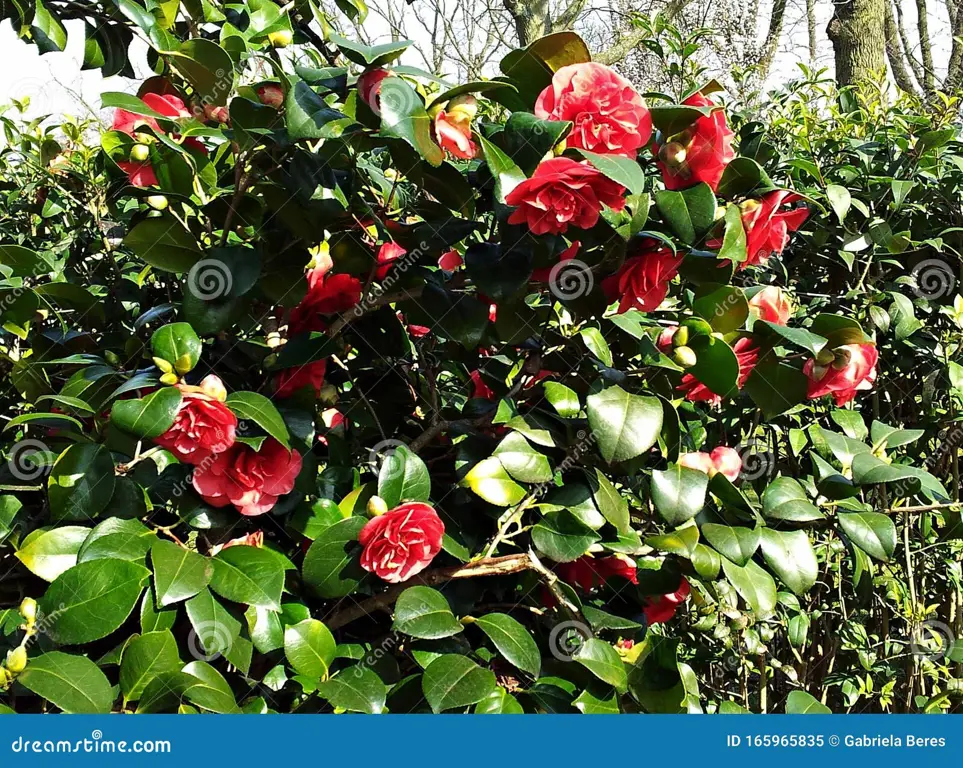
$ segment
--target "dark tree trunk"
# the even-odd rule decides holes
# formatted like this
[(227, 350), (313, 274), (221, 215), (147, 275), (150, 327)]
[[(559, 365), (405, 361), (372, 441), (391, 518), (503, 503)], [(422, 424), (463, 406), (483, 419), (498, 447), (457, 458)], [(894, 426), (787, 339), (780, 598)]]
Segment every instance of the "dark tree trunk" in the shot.
[(836, 65), (836, 78), (840, 86), (851, 85), (859, 81), (870, 79), (885, 71), (885, 0), (844, 0), (835, 4), (835, 12), (826, 31), (833, 45)]

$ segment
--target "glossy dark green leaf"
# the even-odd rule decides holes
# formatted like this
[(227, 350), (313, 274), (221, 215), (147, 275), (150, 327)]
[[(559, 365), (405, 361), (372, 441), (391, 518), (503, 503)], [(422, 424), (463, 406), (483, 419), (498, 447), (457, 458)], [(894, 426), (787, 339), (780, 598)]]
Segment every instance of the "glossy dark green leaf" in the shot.
[(511, 432), (499, 444), (493, 454), (513, 479), (520, 482), (533, 483), (547, 482), (552, 479), (553, 474), (547, 458), (541, 453), (535, 450), (519, 432)]
[(774, 479), (767, 487), (762, 496), (763, 503), (762, 514), (768, 519), (795, 522), (811, 522), (825, 517), (814, 504), (810, 501), (803, 488), (794, 478), (780, 476)]
[(293, 141), (306, 139), (312, 140), (340, 137), (354, 121), (343, 113), (331, 107), (306, 83), (297, 79), (288, 87), (285, 98), (285, 113), (288, 136)]
[(772, 614), (775, 608), (777, 600), (777, 591), (775, 583), (771, 576), (751, 559), (743, 566), (736, 565), (727, 558), (723, 558), (722, 565), (726, 577), (759, 618), (765, 618)]
[(660, 514), (670, 525), (677, 526), (696, 516), (703, 509), (708, 483), (708, 476), (701, 471), (674, 464), (665, 470), (654, 470), (652, 474), (651, 494), (653, 502)]
[(465, 476), (463, 482), (471, 488), (476, 494), (489, 503), (497, 506), (506, 507), (519, 503), (525, 496), (525, 489), (513, 480), (497, 457), (492, 456), (477, 463)]
[(120, 685), (125, 701), (137, 701), (149, 682), (155, 678), (158, 674), (180, 670), (182, 666), (176, 642), (171, 632), (166, 630), (147, 633), (134, 638), (129, 642), (124, 650), (120, 667)]
[(731, 526), (708, 523), (701, 526), (701, 532), (705, 539), (710, 544), (722, 555), (737, 565), (742, 566), (752, 557), (759, 545), (761, 531), (740, 526)]
[(61, 574), (49, 587), (40, 602), (41, 613), (46, 618), (48, 636), (59, 643), (69, 645), (89, 643), (107, 636), (119, 628), (132, 612), (148, 580), (149, 572), (145, 567), (128, 561), (113, 559), (102, 559), (78, 564)]
[(362, 664), (358, 664), (341, 671), (318, 687), (318, 694), (334, 707), (349, 711), (370, 714), (381, 714), (384, 710), (388, 689), (375, 672)]
[(418, 586), (406, 589), (396, 601), (393, 626), (394, 630), (420, 639), (433, 640), (449, 637), (462, 632), (464, 627), (455, 617), (445, 597), (438, 591), (428, 587)]
[(37, 529), (24, 538), (16, 556), (30, 571), (43, 580), (51, 582), (76, 564), (78, 554), (90, 532), (89, 528), (78, 526), (63, 526), (47, 530)]
[(209, 559), (169, 541), (158, 540), (151, 546), (151, 563), (154, 575), (154, 588), (158, 606), (163, 607), (193, 597), (199, 593), (210, 583), (213, 572), (213, 565)]
[(156, 534), (137, 520), (111, 517), (96, 526), (87, 537), (77, 555), (78, 562), (107, 558), (113, 558), (142, 563), (150, 546), (156, 539)]
[(18, 678), (18, 683), (34, 693), (50, 702), (63, 711), (70, 714), (106, 714), (111, 711), (114, 695), (106, 676), (94, 663), (84, 656), (68, 654), (57, 651), (51, 651), (30, 659), (27, 669)]
[(48, 481), (48, 495), (52, 517), (56, 520), (87, 521), (97, 517), (107, 506), (113, 493), (115, 483), (114, 466), (109, 450), (103, 444), (73, 444), (59, 456), (52, 469)]
[(708, 184), (703, 182), (682, 191), (663, 190), (655, 192), (654, 199), (659, 212), (677, 237), (686, 245), (700, 244), (715, 222), (717, 203), (715, 196)]
[(839, 523), (843, 531), (855, 545), (875, 559), (887, 562), (891, 558), (896, 547), (897, 539), (896, 527), (892, 519), (885, 514), (874, 512), (840, 512), (837, 517)]
[(611, 685), (621, 692), (626, 692), (628, 684), (626, 669), (619, 654), (612, 645), (596, 638), (589, 638), (583, 642), (573, 655), (573, 659), (585, 667), (601, 680)]
[(184, 667), (183, 672), (195, 679), (184, 691), (183, 696), (197, 706), (219, 714), (234, 714), (239, 711), (232, 691), (229, 685), (222, 675), (207, 662), (198, 660), (190, 663)]
[(163, 387), (141, 399), (116, 401), (111, 410), (111, 422), (121, 429), (139, 437), (148, 438), (158, 437), (168, 430), (172, 424), (181, 402), (181, 392), (175, 387)]
[(500, 613), (491, 613), (476, 619), (475, 623), (489, 638), (502, 655), (513, 665), (537, 678), (541, 667), (540, 653), (534, 640), (524, 626), (506, 614)]
[(425, 160), (433, 166), (440, 166), (445, 158), (445, 153), (435, 141), (432, 134), (432, 123), (421, 97), (406, 81), (397, 77), (391, 77), (382, 81), (379, 92), (379, 100), (381, 111), (381, 132), (386, 136), (397, 138), (407, 142)]
[(172, 272), (187, 272), (201, 256), (200, 249), (193, 235), (189, 232), (172, 216), (167, 213), (160, 216), (144, 219), (130, 230), (124, 239), (124, 245), (143, 261), (160, 270)]
[(240, 622), (232, 616), (205, 586), (195, 597), (186, 602), (185, 607), (193, 629), (193, 633), (189, 640), (191, 647), (205, 654), (212, 659), (220, 655), (227, 655), (238, 639), (242, 628)]
[(589, 424), (597, 440), (600, 452), (607, 461), (625, 461), (641, 454), (655, 444), (661, 431), (663, 420), (662, 406), (657, 398), (632, 394), (617, 386), (612, 386), (586, 398)]
[(819, 566), (812, 546), (806, 531), (779, 531), (763, 527), (760, 531), (762, 552), (768, 566), (796, 595), (802, 596), (814, 586), (819, 577)]
[(284, 629), (284, 650), (287, 661), (297, 673), (311, 679), (326, 679), (331, 665), (335, 658), (337, 644), (328, 628), (321, 621), (314, 619), (307, 619)]
[(367, 521), (361, 517), (350, 517), (339, 522), (326, 529), (312, 544), (305, 556), (303, 566), (303, 579), (321, 596), (327, 598), (341, 597), (354, 591), (364, 573), (361, 569), (358, 560), (359, 546), (357, 542), (358, 534)]
[(431, 487), (431, 480), (425, 463), (405, 445), (398, 445), (385, 454), (379, 473), (378, 486), (378, 495), (384, 499), (390, 509), (405, 501), (428, 501)]
[(445, 654), (432, 661), (424, 672), (422, 679), (422, 688), (425, 698), (436, 714), (447, 710), (466, 707), (481, 701), (491, 694), (496, 686), (495, 676), (491, 671), (480, 667), (468, 658), (458, 654)]
[(532, 528), (532, 541), (539, 550), (556, 562), (570, 562), (579, 558), (596, 542), (601, 538), (595, 531), (588, 527), (567, 510), (547, 514)]
[(210, 582), (211, 589), (222, 597), (235, 602), (279, 610), (282, 590), (284, 585), (284, 566), (277, 556), (265, 549), (251, 546), (240, 545), (225, 548), (212, 559), (213, 571)]
[(227, 406), (242, 420), (251, 420), (285, 447), (290, 449), (290, 433), (284, 420), (272, 401), (259, 393), (246, 391), (233, 393), (227, 397)]

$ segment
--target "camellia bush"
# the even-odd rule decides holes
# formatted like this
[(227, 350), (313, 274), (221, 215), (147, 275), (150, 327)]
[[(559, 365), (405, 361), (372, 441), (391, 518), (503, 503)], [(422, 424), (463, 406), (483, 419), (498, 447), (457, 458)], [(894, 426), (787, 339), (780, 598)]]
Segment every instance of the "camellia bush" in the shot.
[[(959, 705), (960, 536), (958, 454), (961, 300), (920, 291), (920, 259), (939, 260), (945, 284), (958, 270), (957, 231), (948, 219), (934, 225), (930, 200), (940, 195), (955, 217), (961, 168), (952, 117), (938, 127), (858, 93), (836, 94), (815, 77), (778, 97), (762, 115), (729, 114), (718, 86), (690, 63), (691, 45), (660, 23), (650, 44), (681, 83), (677, 93), (645, 93), (592, 57), (577, 34), (556, 33), (506, 55), (495, 79), (458, 85), (398, 62), (409, 41), (370, 46), (306, 24), (313, 9), (254, 1), (224, 7), (117, 0), (116, 5), (38, 3), (11, 21), (43, 50), (63, 50), (67, 17), (97, 22), (85, 62), (112, 74), (129, 70), (123, 45), (97, 47), (98, 35), (147, 37), (154, 74), (131, 93), (104, 93), (112, 122), (91, 148), (84, 126), (3, 118), (8, 147), (0, 161), (5, 207), (0, 216), (4, 466), (0, 478), (0, 711), (406, 713), (945, 711)], [(342, 12), (358, 21), (364, 6), (344, 2)], [(897, 396), (904, 375), (923, 388)]]

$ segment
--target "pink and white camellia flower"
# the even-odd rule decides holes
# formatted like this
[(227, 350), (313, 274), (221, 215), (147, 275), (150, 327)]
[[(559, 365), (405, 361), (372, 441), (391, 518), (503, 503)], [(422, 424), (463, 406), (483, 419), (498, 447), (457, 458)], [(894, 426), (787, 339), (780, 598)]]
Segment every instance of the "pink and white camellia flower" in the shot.
[(833, 359), (822, 365), (817, 359), (811, 359), (804, 364), (803, 372), (809, 378), (808, 399), (815, 399), (831, 393), (837, 406), (841, 406), (851, 401), (858, 391), (870, 390), (874, 385), (877, 375), (878, 351), (874, 343), (844, 345), (832, 350)]
[(238, 418), (225, 404), (227, 392), (220, 378), (212, 374), (203, 379), (197, 387), (181, 383), (176, 385), (180, 391), (182, 398), (172, 425), (161, 435), (153, 439), (156, 444), (169, 451), (181, 462), (197, 465), (217, 454), (223, 453), (232, 447), (235, 441)]
[[(686, 129), (678, 134), (668, 137), (655, 147), (658, 167), (662, 173), (664, 184), (668, 190), (681, 190), (702, 182), (706, 183), (716, 192), (726, 166), (737, 156), (732, 146), (735, 134), (728, 126), (725, 112), (721, 109), (714, 109), (710, 115), (699, 117)], [(684, 101), (685, 105), (699, 107), (715, 107), (713, 103), (701, 93), (695, 93)]]
[(733, 483), (738, 479), (742, 469), (742, 460), (737, 450), (724, 446), (717, 446), (711, 453), (699, 452), (692, 452), (680, 455), (678, 461), (679, 465), (703, 472), (711, 477), (720, 472)]
[(284, 92), (282, 88), (279, 84), (271, 83), (267, 83), (257, 87), (255, 91), (261, 103), (266, 106), (276, 109), (280, 109), (284, 101)]
[(264, 514), (274, 507), (279, 497), (291, 492), (302, 465), (301, 455), (296, 451), (287, 449), (273, 438), (267, 438), (258, 450), (244, 443), (236, 443), (227, 451), (217, 455), (209, 465), (200, 467), (193, 472), (192, 485), (204, 501), (215, 507), (224, 507), (233, 504), (243, 516), (254, 516)]
[(525, 224), (534, 235), (565, 233), (570, 226), (588, 229), (596, 225), (604, 206), (620, 212), (625, 206), (624, 187), (612, 181), (586, 162), (578, 162), (566, 157), (557, 157), (541, 161), (532, 176), (515, 187), (506, 197), (506, 203), (517, 208), (508, 219), (509, 224)]
[(786, 325), (794, 310), (792, 301), (787, 293), (777, 286), (767, 286), (760, 291), (754, 294), (748, 303), (750, 307), (756, 310), (760, 319), (778, 325)]
[(422, 502), (407, 502), (368, 521), (359, 534), (359, 541), (363, 548), (361, 556), (361, 567), (390, 583), (403, 582), (425, 569), (440, 551), (445, 528), (444, 524), (432, 506)]
[(574, 127), (566, 139), (567, 146), (586, 150), (601, 154), (613, 154), (634, 158), (640, 149), (648, 143), (652, 133), (652, 119), (644, 99), (627, 80), (606, 65), (593, 62), (584, 62), (561, 67), (553, 76), (551, 85), (545, 88), (536, 101), (535, 114), (538, 118), (548, 120), (571, 121)]

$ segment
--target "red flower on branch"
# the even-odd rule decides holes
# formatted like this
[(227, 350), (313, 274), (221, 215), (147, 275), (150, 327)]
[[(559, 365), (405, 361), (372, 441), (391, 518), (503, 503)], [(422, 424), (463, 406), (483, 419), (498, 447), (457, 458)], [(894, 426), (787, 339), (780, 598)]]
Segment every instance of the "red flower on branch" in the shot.
[(238, 420), (236, 416), (224, 403), (226, 391), (220, 378), (209, 374), (197, 387), (178, 383), (177, 387), (181, 392), (182, 398), (173, 423), (166, 432), (153, 440), (156, 444), (171, 452), (181, 462), (197, 465), (208, 459), (213, 455), (225, 452), (234, 444)]
[(444, 524), (434, 509), (428, 504), (421, 502), (408, 502), (370, 520), (362, 529), (359, 535), (359, 541), (362, 546), (361, 567), (387, 582), (394, 583), (403, 582), (425, 569), (440, 551), (445, 528)]
[(606, 65), (592, 62), (586, 62), (561, 67), (553, 76), (551, 85), (545, 88), (536, 101), (535, 115), (541, 119), (573, 122), (573, 129), (566, 139), (567, 146), (586, 150), (601, 154), (615, 154), (634, 158), (639, 150), (648, 143), (652, 133), (652, 119), (644, 99), (627, 80)]
[[(722, 109), (714, 109), (710, 115), (700, 117), (684, 131), (669, 137), (656, 147), (657, 164), (662, 174), (665, 187), (670, 190), (680, 190), (705, 182), (716, 192), (726, 166), (737, 156), (732, 146), (735, 135), (728, 125), (725, 113)], [(700, 107), (713, 107), (713, 103), (698, 91), (684, 101), (685, 105)]]
[(593, 227), (598, 221), (600, 213), (606, 205), (614, 210), (623, 210), (625, 203), (624, 188), (606, 177), (586, 162), (580, 163), (564, 156), (541, 161), (532, 177), (522, 182), (506, 196), (506, 204), (517, 207), (508, 220), (510, 224), (526, 224), (533, 234), (563, 233), (572, 225), (585, 229)]
[(266, 438), (259, 451), (244, 443), (236, 443), (227, 451), (217, 455), (209, 465), (199, 467), (193, 472), (192, 485), (204, 501), (215, 507), (235, 506), (242, 515), (253, 516), (264, 514), (274, 507), (279, 497), (291, 492), (302, 465), (301, 455), (297, 451), (286, 449), (274, 438)]
[(793, 304), (788, 294), (780, 288), (775, 286), (766, 286), (749, 300), (749, 306), (756, 310), (760, 319), (778, 325), (786, 325), (793, 312)]
[(823, 365), (816, 359), (811, 359), (804, 364), (803, 372), (809, 378), (808, 399), (815, 399), (831, 393), (837, 406), (841, 406), (851, 401), (858, 391), (871, 390), (877, 377), (878, 349), (873, 343), (843, 345), (832, 351), (833, 358)]
[(669, 621), (675, 614), (681, 604), (684, 603), (691, 591), (690, 583), (683, 577), (678, 589), (674, 592), (655, 597), (644, 606), (643, 612), (648, 626)]
[(741, 203), (742, 219), (747, 237), (747, 260), (738, 265), (739, 269), (765, 263), (771, 256), (781, 254), (789, 241), (789, 234), (799, 229), (807, 218), (809, 212), (806, 207), (782, 210), (782, 206), (800, 200), (799, 195), (783, 190), (769, 192), (759, 200), (752, 200)]
[(656, 247), (654, 241), (646, 241), (641, 254), (628, 257), (618, 272), (602, 281), (602, 288), (608, 300), (619, 300), (618, 312), (623, 313), (631, 309), (638, 309), (645, 312), (651, 312), (658, 308), (667, 295), (670, 282), (677, 274), (683, 258), (683, 254), (674, 255), (669, 248)]
[(315, 392), (315, 396), (319, 395), (324, 382), (326, 370), (326, 360), (320, 360), (296, 367), (282, 370), (274, 379), (275, 393), (276, 398), (285, 398), (290, 397), (303, 388), (310, 386)]

